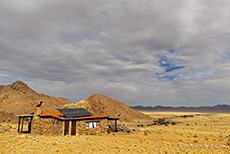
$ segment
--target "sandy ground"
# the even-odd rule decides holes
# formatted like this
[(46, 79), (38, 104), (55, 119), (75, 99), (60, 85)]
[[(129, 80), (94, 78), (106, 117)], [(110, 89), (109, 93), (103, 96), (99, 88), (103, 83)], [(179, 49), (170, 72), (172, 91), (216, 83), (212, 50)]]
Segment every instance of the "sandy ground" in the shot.
[[(0, 153), (6, 154), (11, 153), (45, 153), (101, 153), (105, 154), (112, 153), (119, 153), (123, 154), (128, 153), (146, 153), (153, 154), (151, 153), (161, 154), (165, 153), (174, 154), (180, 153), (181, 154), (196, 154), (204, 153), (226, 154), (230, 153), (230, 114), (216, 114), (169, 112), (145, 112), (149, 115), (156, 119), (163, 118), (170, 123), (166, 125), (149, 125), (152, 123), (145, 123), (140, 121), (135, 125), (143, 125), (143, 127), (139, 127), (142, 132), (137, 134), (119, 133), (107, 135), (97, 135), (65, 136), (56, 137), (52, 136), (44, 136), (40, 135), (34, 136), (27, 134), (16, 134), (17, 125), (8, 124), (4, 123), (0, 123), (1, 127), (6, 126), (11, 127), (10, 131), (0, 131)], [(190, 115), (187, 117), (182, 117), (185, 115)], [(171, 123), (174, 122), (174, 125)]]

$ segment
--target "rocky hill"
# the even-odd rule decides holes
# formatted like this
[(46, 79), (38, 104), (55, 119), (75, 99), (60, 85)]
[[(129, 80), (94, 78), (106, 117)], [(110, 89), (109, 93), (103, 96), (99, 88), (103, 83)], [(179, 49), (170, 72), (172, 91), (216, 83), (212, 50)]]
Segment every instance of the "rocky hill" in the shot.
[(37, 106), (42, 99), (43, 103), (41, 107), (42, 111), (57, 111), (56, 108), (67, 108), (82, 107), (86, 109), (92, 113), (105, 115), (111, 117), (118, 117), (122, 121), (131, 121), (141, 119), (148, 120), (152, 118), (140, 112), (134, 110), (128, 106), (123, 103), (100, 94), (96, 94), (90, 97), (86, 100), (81, 101), (77, 103), (76, 102), (72, 102), (64, 98), (51, 97), (47, 95), (37, 93), (33, 90), (26, 84), (21, 81), (17, 81), (10, 85), (0, 85), (0, 122), (7, 122), (16, 123), (18, 119), (17, 119), (16, 115), (23, 114), (33, 113), (35, 110), (36, 104)]
[(91, 96), (86, 100), (83, 100), (77, 103), (73, 104), (65, 105), (64, 107), (68, 108), (69, 107), (82, 107), (93, 113), (105, 115), (111, 117), (118, 117), (120, 121), (124, 121), (143, 120), (149, 120), (152, 118), (140, 112), (134, 110), (125, 104), (121, 102), (108, 97), (104, 96), (100, 94), (95, 94)]
[(10, 85), (0, 85), (0, 122), (10, 122), (14, 123), (18, 121), (16, 115), (21, 114), (26, 114), (34, 112), (36, 106), (42, 99), (44, 103), (42, 105), (42, 111), (56, 111), (57, 108), (61, 108), (64, 104), (74, 103), (64, 98), (60, 98), (52, 97), (42, 94), (39, 94), (35, 92), (35, 91), (28, 87), (29, 86), (21, 81), (17, 81)]

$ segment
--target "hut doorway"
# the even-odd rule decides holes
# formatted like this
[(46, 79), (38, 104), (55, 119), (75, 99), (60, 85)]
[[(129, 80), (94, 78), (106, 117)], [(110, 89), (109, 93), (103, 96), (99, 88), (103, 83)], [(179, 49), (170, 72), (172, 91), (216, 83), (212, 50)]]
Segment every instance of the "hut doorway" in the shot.
[(69, 121), (64, 121), (64, 135), (69, 135)]
[(76, 135), (76, 121), (64, 121), (64, 131), (63, 129), (64, 133), (62, 134), (67, 135)]

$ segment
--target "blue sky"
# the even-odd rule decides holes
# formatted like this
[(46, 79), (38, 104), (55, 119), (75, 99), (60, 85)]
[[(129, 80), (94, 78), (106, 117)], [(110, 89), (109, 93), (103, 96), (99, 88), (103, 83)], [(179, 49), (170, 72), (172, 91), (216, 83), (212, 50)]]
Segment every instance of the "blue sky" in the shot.
[(104, 1), (100, 0), (90, 1), (72, 0), (68, 1), (62, 0), (26, 0), (14, 1), (0, 0), (0, 85), (10, 84), (21, 79), (37, 92), (58, 97), (63, 97), (73, 100), (79, 100), (86, 99), (95, 93), (99, 93), (121, 101), (129, 105), (144, 105), (191, 106), (225, 104), (229, 104), (230, 100), (229, 92), (230, 88), (230, 28), (230, 0), (209, 0), (180, 0), (176, 3), (168, 0), (163, 1), (113, 0)]
[(163, 67), (164, 67), (165, 71), (165, 72), (169, 72), (174, 71), (178, 69), (182, 69), (185, 67), (183, 66), (175, 66), (174, 64), (170, 63), (167, 57), (166, 56), (162, 56), (159, 61), (160, 66)]

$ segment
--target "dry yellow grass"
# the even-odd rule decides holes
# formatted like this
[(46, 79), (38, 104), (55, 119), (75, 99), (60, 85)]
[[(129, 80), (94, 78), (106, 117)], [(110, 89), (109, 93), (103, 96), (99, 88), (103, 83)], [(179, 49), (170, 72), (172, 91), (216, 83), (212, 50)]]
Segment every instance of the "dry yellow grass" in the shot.
[[(168, 123), (168, 126), (162, 125), (154, 125), (146, 127), (139, 127), (142, 131), (141, 133), (137, 134), (116, 133), (115, 135), (106, 135), (102, 136), (98, 135), (66, 136), (57, 137), (51, 136), (33, 136), (26, 134), (16, 134), (17, 125), (10, 125), (12, 128), (10, 132), (0, 133), (0, 153), (67, 153), (121, 153), (168, 153), (172, 154), (181, 153), (181, 154), (188, 153), (212, 153), (225, 154), (230, 153), (230, 128), (230, 114), (214, 114), (192, 113), (184, 113), (174, 112), (176, 113), (168, 112), (148, 112), (147, 114), (155, 118), (163, 118), (167, 121), (177, 123), (174, 125)], [(195, 115), (192, 117), (180, 117), (184, 115)], [(148, 124), (145, 121), (144, 126)], [(0, 124), (4, 126), (9, 124)], [(139, 121), (139, 125), (143, 122)]]

